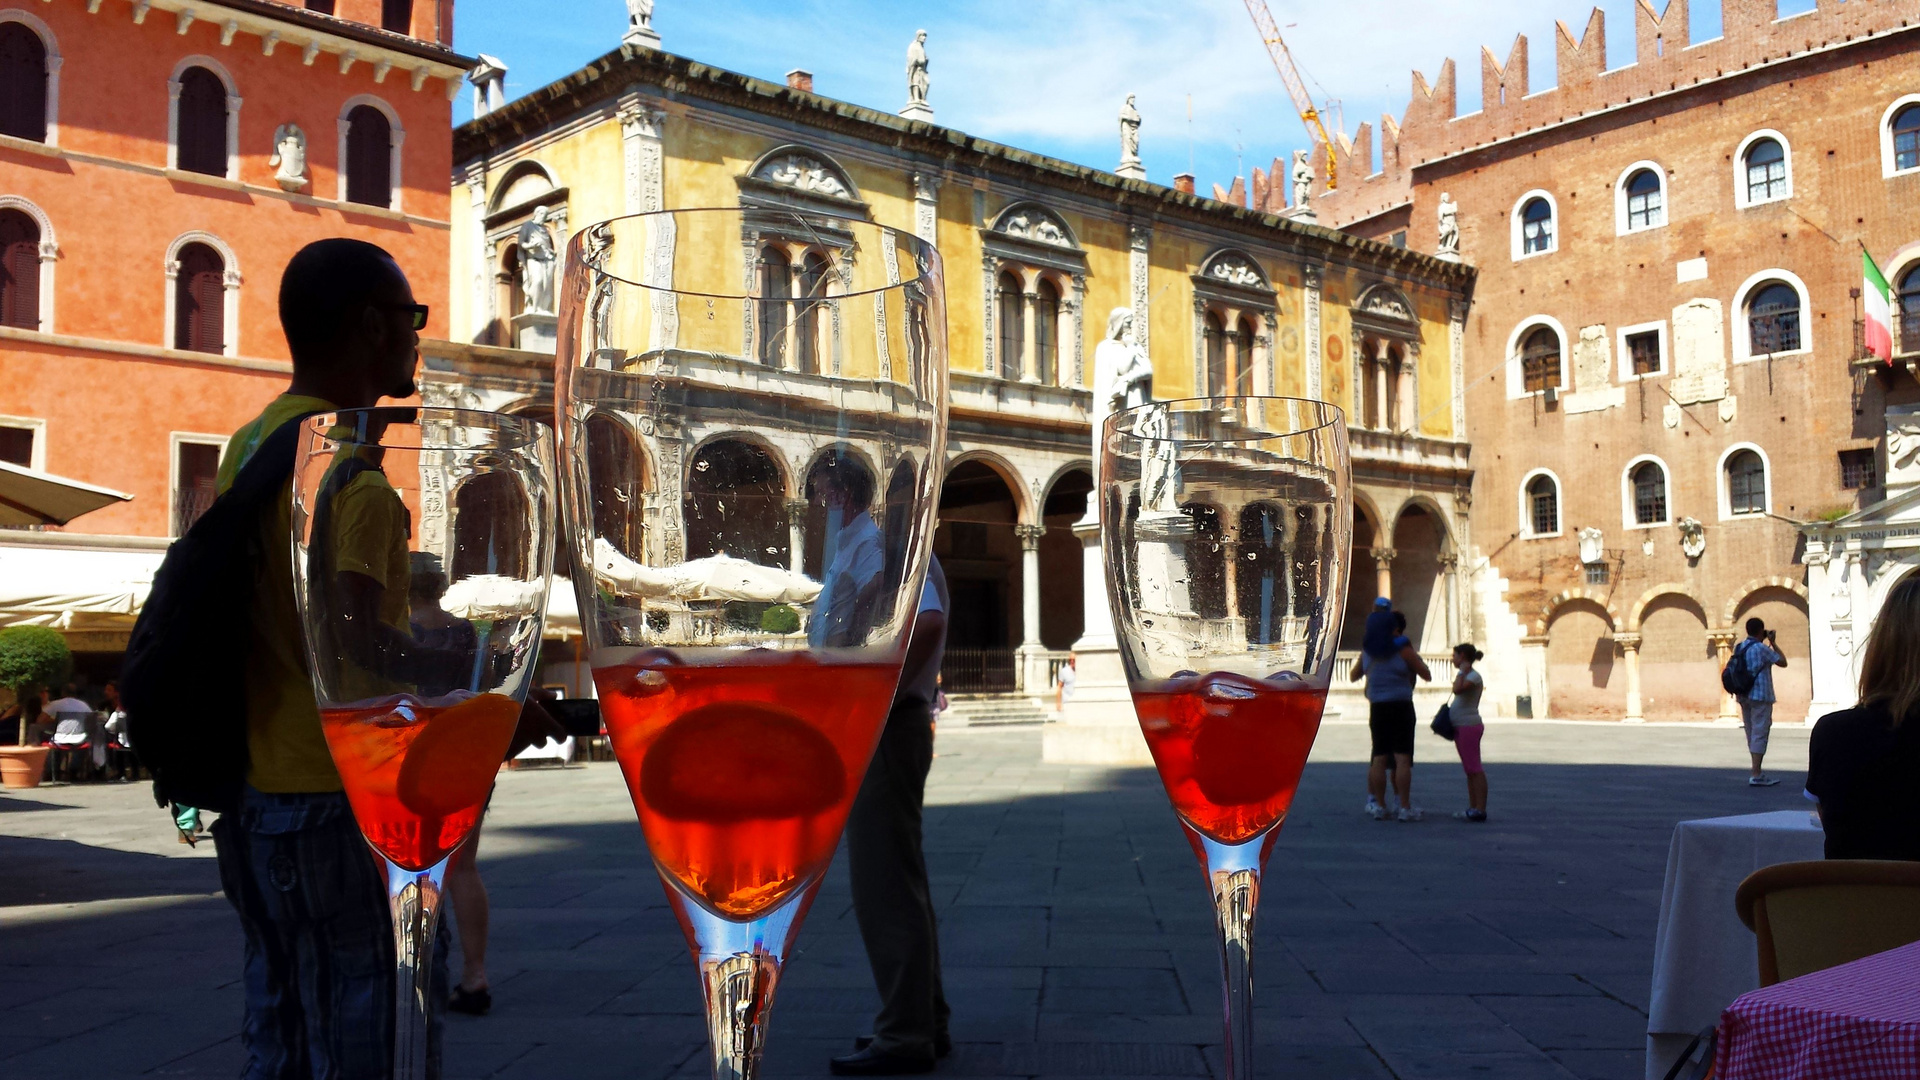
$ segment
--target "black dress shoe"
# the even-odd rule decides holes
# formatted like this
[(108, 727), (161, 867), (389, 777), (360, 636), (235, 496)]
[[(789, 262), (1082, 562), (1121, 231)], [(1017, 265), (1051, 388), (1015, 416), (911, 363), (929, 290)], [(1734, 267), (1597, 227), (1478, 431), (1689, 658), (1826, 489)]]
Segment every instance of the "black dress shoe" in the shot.
[(854, 1053), (830, 1059), (830, 1071), (836, 1076), (886, 1076), (930, 1073), (935, 1069), (935, 1061), (932, 1057), (918, 1058), (878, 1050), (870, 1044)]
[[(944, 1059), (951, 1055), (953, 1046), (950, 1036), (944, 1032), (935, 1039), (935, 1058)], [(874, 1040), (872, 1036), (859, 1036), (854, 1039), (853, 1046), (856, 1051), (864, 1050), (870, 1046)]]

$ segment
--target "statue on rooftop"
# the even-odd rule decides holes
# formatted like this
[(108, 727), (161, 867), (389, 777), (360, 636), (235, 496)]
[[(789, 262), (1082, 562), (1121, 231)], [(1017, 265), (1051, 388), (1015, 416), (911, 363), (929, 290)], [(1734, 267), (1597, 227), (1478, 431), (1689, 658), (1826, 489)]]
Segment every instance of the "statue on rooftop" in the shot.
[(928, 34), (926, 30), (920, 29), (908, 47), (906, 71), (908, 86), (908, 102), (901, 115), (912, 118), (931, 120), (932, 110), (927, 98), (930, 86), (929, 61), (925, 46)]

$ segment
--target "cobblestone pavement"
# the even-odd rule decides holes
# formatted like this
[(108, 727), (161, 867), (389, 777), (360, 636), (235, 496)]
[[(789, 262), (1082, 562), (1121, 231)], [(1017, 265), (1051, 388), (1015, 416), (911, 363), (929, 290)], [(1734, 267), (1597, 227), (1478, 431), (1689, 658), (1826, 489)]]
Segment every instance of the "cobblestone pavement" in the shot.
[[(1415, 797), (1431, 811), (1424, 824), (1375, 823), (1362, 817), (1365, 726), (1325, 727), (1265, 882), (1256, 946), (1258, 1073), (1280, 1078), (1639, 1078), (1656, 912), (1671, 826), (1678, 819), (1800, 807), (1807, 730), (1775, 728), (1776, 789), (1746, 788), (1740, 731), (1725, 726), (1497, 722), (1486, 735), (1494, 821), (1475, 827), (1449, 819), (1465, 789), (1449, 748), (1423, 731)], [(957, 1051), (939, 1070), (948, 1077), (1203, 1076), (1222, 1074), (1217, 963), (1203, 881), (1150, 771), (1043, 765), (1038, 728), (943, 731), (929, 795), (928, 837)], [(148, 1075), (231, 1077), (239, 1072), (239, 932), (219, 890), (211, 850), (180, 847), (144, 785), (49, 786), (0, 796), (0, 1075), (16, 1080)], [(704, 1077), (707, 1068), (692, 967), (648, 861), (616, 768), (603, 764), (502, 774), (480, 859), (493, 899), (493, 1014), (448, 1021), (450, 1077)], [(826, 1076), (825, 1059), (867, 1028), (875, 1000), (849, 905), (843, 861), (835, 861), (780, 989), (765, 1072), (770, 1076)]]

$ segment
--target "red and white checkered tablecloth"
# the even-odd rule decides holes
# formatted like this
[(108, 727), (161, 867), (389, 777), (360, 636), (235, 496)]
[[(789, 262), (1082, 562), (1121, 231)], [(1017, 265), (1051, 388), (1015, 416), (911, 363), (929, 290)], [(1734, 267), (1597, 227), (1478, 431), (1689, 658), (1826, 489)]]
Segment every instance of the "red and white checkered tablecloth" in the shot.
[(1914, 1080), (1920, 1076), (1920, 946), (1919, 942), (1747, 993), (1725, 1010), (1719, 1023), (1715, 1075), (1718, 1080)]

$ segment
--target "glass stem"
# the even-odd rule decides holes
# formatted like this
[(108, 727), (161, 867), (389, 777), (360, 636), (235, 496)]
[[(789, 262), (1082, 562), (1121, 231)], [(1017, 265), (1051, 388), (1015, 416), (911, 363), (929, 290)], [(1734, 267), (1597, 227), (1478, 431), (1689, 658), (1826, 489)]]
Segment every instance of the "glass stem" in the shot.
[(1221, 844), (1189, 828), (1189, 839), (1201, 861), (1213, 897), (1222, 965), (1225, 1019), (1224, 1054), (1227, 1080), (1251, 1080), (1253, 1073), (1253, 979), (1252, 956), (1254, 927), (1262, 868), (1276, 830), (1238, 845)]
[(439, 1080), (439, 1063), (432, 1023), (435, 995), (441, 989), (433, 985), (435, 944), (447, 859), (423, 871), (408, 871), (386, 860), (390, 909), (394, 928), (396, 956), (393, 1043), (393, 1080)]
[(816, 881), (757, 919), (740, 923), (715, 914), (686, 894), (671, 877), (662, 874), (668, 896), (681, 923), (698, 966), (706, 1005), (713, 1078), (717, 1080), (753, 1080), (758, 1074), (773, 997), (791, 945), (820, 882)]

